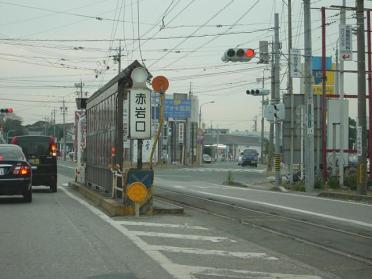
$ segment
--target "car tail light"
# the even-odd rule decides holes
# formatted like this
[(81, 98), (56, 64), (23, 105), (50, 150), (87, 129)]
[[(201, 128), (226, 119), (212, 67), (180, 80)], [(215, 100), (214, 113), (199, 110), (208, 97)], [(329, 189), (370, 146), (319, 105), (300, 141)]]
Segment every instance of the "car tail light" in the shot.
[(57, 146), (53, 137), (50, 137), (50, 144), (49, 142), (50, 147), (50, 151), (51, 155), (55, 157), (56, 155), (57, 157)]
[(13, 174), (18, 175), (29, 175), (31, 172), (31, 170), (29, 166), (22, 165), (18, 165), (14, 168), (13, 173)]

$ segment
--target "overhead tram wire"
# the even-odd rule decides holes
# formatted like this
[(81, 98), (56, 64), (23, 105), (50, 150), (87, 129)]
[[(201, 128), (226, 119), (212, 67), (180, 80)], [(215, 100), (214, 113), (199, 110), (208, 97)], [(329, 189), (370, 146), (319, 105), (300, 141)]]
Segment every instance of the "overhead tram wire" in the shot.
[[(139, 26), (140, 18), (140, 11), (139, 0), (137, 0), (137, 20), (138, 22), (137, 27), (138, 43), (139, 50), (140, 54), (141, 61), (144, 67), (146, 68), (143, 58), (142, 53), (141, 43), (140, 36), (140, 24)], [(171, 5), (173, 2), (173, 0), (172, 0)]]
[(192, 52), (186, 54), (181, 57), (163, 67), (165, 68), (169, 67), (171, 65), (176, 63), (190, 55), (190, 54), (195, 52), (209, 44), (218, 38), (223, 34), (227, 32), (228, 29), (229, 31), (232, 27), (233, 26), (241, 21), (246, 15), (250, 13), (259, 2), (261, 0), (257, 0), (233, 23), (231, 27), (230, 27), (224, 32), (220, 35), (217, 35), (208, 41), (195, 48)]
[[(149, 33), (157, 26), (161, 23), (163, 18), (171, 12), (177, 5), (180, 1), (177, 1), (175, 5), (172, 6), (172, 8), (167, 7), (165, 11), (163, 12), (161, 16), (159, 16), (157, 20), (154, 21), (157, 22), (153, 24), (153, 26), (142, 34), (141, 39), (142, 40), (144, 36), (145, 36)], [(142, 46), (146, 44), (146, 42), (154, 36), (153, 36), (149, 38), (145, 38), (146, 40), (146, 41), (142, 43)], [(132, 44), (132, 48), (134, 47), (135, 41), (133, 41)], [(156, 34), (160, 32), (160, 30), (156, 33)], [(196, 0), (192, 0), (191, 2), (195, 1)]]
[[(169, 24), (179, 17), (182, 13), (186, 11), (196, 0), (191, 0), (187, 5), (172, 18), (168, 21), (168, 25)], [(159, 29), (155, 34), (150, 37), (146, 39), (142, 45), (145, 45), (148, 41), (156, 39), (156, 37), (155, 36), (161, 32), (164, 28), (163, 29)], [(176, 5), (178, 3), (177, 1)], [(147, 33), (143, 34), (146, 35), (146, 34)]]
[[(106, 69), (104, 69), (101, 75), (101, 85), (104, 80), (106, 71), (108, 66), (108, 62), (109, 62), (113, 44), (113, 40), (112, 40), (115, 36), (117, 29), (118, 23), (117, 21), (113, 21), (111, 30), (109, 47), (108, 48), (106, 55), (105, 63), (104, 64), (106, 65)], [(114, 19), (116, 19), (118, 9), (120, 0), (116, 0), (116, 5)], [(119, 7), (121, 7), (119, 12), (118, 19), (119, 19), (121, 12), (122, 5)], [(116, 22), (116, 26), (115, 28), (115, 24)]]
[[(203, 26), (207, 24), (215, 18), (228, 7), (235, 1), (233, 0), (231, 0), (214, 14), (200, 27), (199, 27), (190, 34), (189, 36), (195, 35)], [(163, 55), (150, 65), (149, 68), (150, 68), (157, 63), (170, 54), (171, 52), (172, 51), (177, 48), (189, 39), (189, 37), (187, 37), (179, 43), (169, 51)]]
[[(61, 11), (50, 9), (32, 6), (20, 4), (4, 1), (0, 1), (0, 4), (4, 4), (12, 6), (20, 7), (25, 8), (37, 10), (48, 12), (56, 14), (71, 15), (69, 16), (81, 17), (89, 19), (92, 19), (100, 21), (109, 21), (116, 22), (117, 20), (115, 19), (102, 17), (100, 16), (95, 16), (87, 15), (76, 13), (68, 12), (68, 10)], [(153, 26), (152, 25), (151, 23), (144, 23), (143, 24), (149, 25)], [(97, 2), (101, 2), (103, 1), (99, 1)], [(92, 5), (92, 4), (93, 3), (89, 4)]]

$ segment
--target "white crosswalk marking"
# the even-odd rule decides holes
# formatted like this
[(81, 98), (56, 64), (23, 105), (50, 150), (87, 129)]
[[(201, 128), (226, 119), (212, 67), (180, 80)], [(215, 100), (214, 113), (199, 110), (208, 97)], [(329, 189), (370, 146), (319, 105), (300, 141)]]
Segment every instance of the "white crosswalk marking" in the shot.
[(116, 222), (122, 225), (135, 226), (139, 226), (158, 227), (177, 228), (191, 229), (198, 230), (208, 230), (207, 228), (199, 226), (191, 226), (187, 224), (170, 224), (158, 223), (144, 222), (126, 221), (118, 221)]
[(239, 169), (233, 168), (228, 168), (224, 169), (220, 168), (181, 168), (180, 170), (184, 171), (195, 172), (226, 172), (230, 171), (232, 172), (236, 172), (245, 173), (243, 172), (252, 173), (263, 173), (266, 171), (263, 169), (259, 169), (253, 168), (255, 169), (247, 168), (243, 168)]
[(209, 236), (197, 235), (181, 234), (163, 233), (143, 231), (131, 231), (134, 235), (139, 236), (157, 237), (168, 238), (184, 239), (191, 240), (198, 240), (216, 242), (228, 241), (232, 242), (236, 242), (237, 241), (224, 237)]
[(177, 247), (167, 246), (153, 245), (149, 248), (158, 251), (162, 251), (178, 253), (194, 254), (201, 255), (209, 255), (218, 256), (235, 257), (245, 259), (255, 259), (274, 260), (278, 260), (278, 258), (269, 256), (265, 253), (251, 252), (231, 252), (229, 251), (215, 250), (199, 249), (193, 248)]

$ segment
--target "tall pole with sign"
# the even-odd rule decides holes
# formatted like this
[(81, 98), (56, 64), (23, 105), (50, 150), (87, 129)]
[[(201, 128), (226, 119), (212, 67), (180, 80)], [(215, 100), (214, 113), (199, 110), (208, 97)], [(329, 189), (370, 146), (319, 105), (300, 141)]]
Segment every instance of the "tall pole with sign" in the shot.
[(310, 0), (304, 0), (304, 48), (305, 46), (304, 54), (305, 62), (304, 73), (305, 97), (305, 102), (306, 106), (305, 110), (306, 114), (306, 124), (305, 147), (305, 185), (306, 191), (313, 191), (314, 187), (314, 126), (313, 103), (312, 80), (312, 64), (311, 58), (312, 58), (311, 35), (311, 27)]
[(164, 115), (164, 105), (165, 93), (169, 86), (169, 82), (167, 78), (163, 76), (156, 76), (152, 81), (152, 86), (154, 91), (160, 94), (160, 108), (159, 121), (159, 125), (156, 138), (155, 139), (152, 148), (150, 158), (150, 168), (152, 168), (154, 152), (155, 152), (157, 143), (160, 137), (161, 131), (163, 129)]
[[(279, 34), (279, 14), (275, 13), (275, 28), (274, 26), (275, 33), (274, 48), (275, 52), (274, 56), (275, 60), (275, 68), (274, 72), (275, 80), (275, 97), (274, 104), (279, 104), (280, 100), (280, 57)], [(275, 189), (279, 189), (280, 184), (281, 166), (280, 141), (280, 132), (281, 124), (279, 119), (275, 118), (275, 152), (274, 157), (275, 179)]]

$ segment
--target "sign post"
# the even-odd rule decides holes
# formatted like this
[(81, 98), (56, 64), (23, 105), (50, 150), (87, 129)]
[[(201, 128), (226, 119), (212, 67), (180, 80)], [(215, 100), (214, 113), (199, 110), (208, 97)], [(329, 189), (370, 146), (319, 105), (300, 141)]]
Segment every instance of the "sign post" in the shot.
[(152, 162), (153, 157), (156, 147), (156, 145), (160, 137), (162, 126), (163, 128), (164, 116), (164, 106), (165, 92), (168, 88), (169, 86), (169, 82), (167, 78), (163, 76), (156, 76), (152, 81), (152, 86), (154, 91), (160, 94), (160, 110), (159, 125), (157, 135), (154, 141), (150, 157), (150, 166), (152, 169)]
[(151, 138), (151, 94), (150, 90), (146, 87), (146, 81), (148, 77), (148, 73), (147, 70), (141, 67), (133, 69), (131, 76), (133, 83), (132, 89), (130, 90), (129, 101), (129, 139), (138, 139), (137, 166), (138, 170), (142, 168), (142, 151), (143, 139), (147, 139)]
[(352, 61), (352, 26), (350, 25), (340, 25), (339, 28), (339, 38), (340, 56), (341, 60), (346, 61)]
[(290, 51), (291, 59), (291, 77), (296, 78), (300, 78), (302, 77), (301, 66), (301, 50), (299, 49), (293, 49), (293, 47)]

